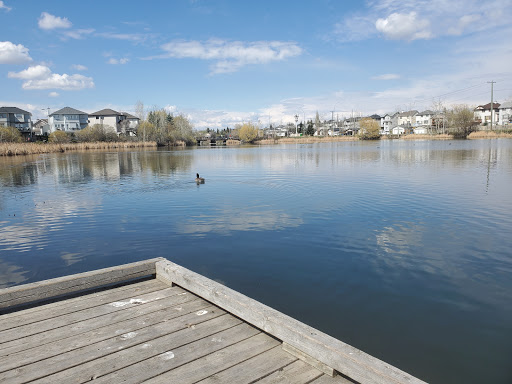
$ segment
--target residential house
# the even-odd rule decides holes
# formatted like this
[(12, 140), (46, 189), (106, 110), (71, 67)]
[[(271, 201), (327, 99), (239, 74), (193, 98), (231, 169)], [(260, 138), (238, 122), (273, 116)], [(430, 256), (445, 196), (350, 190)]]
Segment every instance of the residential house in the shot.
[(398, 114), (397, 119), (397, 124), (398, 126), (407, 127), (409, 128), (415, 125), (415, 117), (418, 113), (418, 111), (416, 110), (412, 110), (410, 111), (402, 112)]
[(139, 119), (134, 116), (124, 112), (120, 112), (110, 109), (105, 109), (89, 114), (89, 125), (100, 124), (106, 128), (110, 128), (111, 131), (118, 134), (129, 134), (135, 131), (139, 124)]
[(381, 134), (389, 135), (392, 125), (392, 117), (390, 114), (386, 114), (383, 116), (381, 116), (380, 120)]
[(345, 135), (356, 135), (360, 128), (360, 123), (361, 117), (349, 117), (351, 118), (346, 118), (342, 123), (343, 130)]
[(512, 124), (512, 100), (510, 100), (500, 105), (499, 110), (499, 125), (503, 126), (510, 125)]
[(29, 112), (16, 107), (0, 107), (0, 126), (8, 127), (8, 126), (17, 128), (21, 132), (23, 136), (28, 137), (32, 137), (32, 122), (31, 118), (32, 114)]
[(137, 117), (125, 112), (123, 112), (125, 116), (126, 127), (125, 129), (128, 134), (133, 134), (137, 131), (140, 121), (141, 120)]
[[(482, 125), (490, 124), (491, 120), (491, 103), (487, 103), (489, 104), (481, 105), (477, 106), (474, 110), (474, 115), (475, 121)], [(494, 124), (498, 123), (500, 103), (493, 103), (492, 112), (492, 119)]]
[(34, 135), (38, 136), (42, 136), (43, 135), (49, 131), (48, 119), (38, 119), (33, 125), (33, 131)]
[(398, 135), (405, 134), (405, 128), (401, 126), (397, 126), (392, 128), (391, 133), (394, 135)]
[(413, 128), (413, 133), (416, 134), (428, 134), (429, 132), (429, 127), (427, 126), (420, 126)]
[(48, 132), (50, 133), (54, 132), (58, 130), (67, 132), (71, 132), (78, 131), (85, 128), (87, 125), (88, 116), (86, 112), (83, 112), (70, 107), (65, 107), (57, 111), (56, 111), (49, 115), (48, 120), (49, 129)]
[(418, 127), (430, 127), (432, 126), (433, 118), (436, 114), (432, 111), (430, 110), (427, 110), (420, 112), (414, 116), (414, 121), (413, 126)]

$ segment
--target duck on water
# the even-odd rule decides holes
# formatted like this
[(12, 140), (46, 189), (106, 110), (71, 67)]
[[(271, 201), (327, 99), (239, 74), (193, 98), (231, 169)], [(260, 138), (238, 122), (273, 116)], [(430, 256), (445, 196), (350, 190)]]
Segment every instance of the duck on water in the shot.
[(199, 176), (199, 173), (196, 173), (196, 178), (195, 180), (197, 184), (203, 184), (205, 183), (205, 179)]

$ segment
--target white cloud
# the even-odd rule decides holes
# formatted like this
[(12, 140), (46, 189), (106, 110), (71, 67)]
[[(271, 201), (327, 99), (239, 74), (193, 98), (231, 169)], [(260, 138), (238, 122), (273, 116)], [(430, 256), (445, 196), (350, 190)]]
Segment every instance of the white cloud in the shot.
[(60, 74), (52, 74), (47, 78), (43, 79), (39, 79), (29, 80), (22, 84), (22, 89), (35, 89), (39, 90), (48, 89), (77, 90), (94, 87), (94, 83), (92, 78), (77, 74), (70, 75), (66, 74), (58, 75)]
[(460, 35), (469, 27), (473, 24), (478, 22), (481, 18), (480, 15), (465, 15), (461, 17), (460, 18), (457, 25), (453, 26), (448, 29), (448, 34), (455, 35)]
[(81, 29), (66, 31), (64, 32), (64, 36), (75, 39), (81, 39), (86, 38), (84, 37), (91, 34), (96, 30), (91, 28), (89, 29)]
[(295, 42), (267, 41), (252, 42), (228, 41), (215, 39), (211, 39), (205, 42), (199, 41), (173, 41), (163, 45), (162, 48), (166, 53), (157, 57), (164, 58), (191, 58), (215, 61), (212, 68), (212, 73), (224, 73), (238, 71), (242, 66), (253, 64), (264, 64), (275, 61), (281, 61), (291, 57), (297, 56), (302, 53), (302, 49)]
[(50, 92), (48, 96), (51, 97), (58, 97), (59, 95), (59, 93), (55, 92)]
[(63, 18), (52, 15), (46, 12), (43, 12), (38, 20), (38, 24), (40, 28), (45, 30), (60, 29), (60, 28), (65, 29), (69, 28), (73, 25), (67, 18)]
[(12, 8), (7, 6), (3, 1), (0, 1), (0, 9), (5, 9), (8, 13)]
[(105, 32), (103, 33), (97, 33), (96, 36), (110, 39), (130, 41), (134, 43), (141, 43), (155, 36), (154, 34), (148, 34), (150, 33), (145, 34), (135, 33), (132, 34), (128, 33), (119, 33), (109, 32)]
[(420, 0), (367, 0), (364, 10), (344, 16), (342, 20), (335, 24), (331, 37), (343, 42), (350, 41), (359, 41), (375, 37), (379, 31), (387, 38), (392, 39), (404, 40), (429, 39), (449, 35), (461, 35), (506, 26), (512, 15), (512, 7), (510, 7), (510, 0), (491, 0), (484, 2), (477, 0)]
[(20, 64), (32, 61), (32, 59), (29, 55), (29, 49), (20, 44), (16, 45), (8, 41), (0, 41), (0, 64)]
[(120, 64), (122, 65), (127, 63), (131, 60), (127, 58), (116, 59), (114, 58), (110, 58), (107, 62), (108, 64), (115, 65)]
[(385, 35), (387, 38), (395, 40), (408, 40), (410, 41), (418, 39), (428, 39), (432, 37), (429, 27), (430, 27), (430, 22), (426, 19), (418, 19), (417, 13), (413, 11), (407, 14), (395, 13), (384, 19), (379, 18), (375, 24), (377, 30)]
[(41, 65), (35, 65), (37, 66), (32, 66), (26, 69), (16, 73), (14, 72), (9, 72), (8, 75), (9, 78), (16, 78), (25, 80), (42, 79), (46, 78), (51, 75), (51, 70), (47, 66)]
[(380, 75), (372, 77), (372, 79), (377, 80), (395, 80), (400, 78), (400, 75), (396, 74), (383, 74), (381, 75)]
[(74, 64), (70, 67), (73, 69), (80, 71), (86, 71), (88, 68), (86, 66), (78, 64)]
[(56, 74), (51, 72), (49, 67), (42, 65), (36, 65), (19, 72), (8, 72), (8, 78), (15, 78), (25, 80), (21, 87), (24, 89), (36, 89), (40, 90), (47, 89), (78, 90), (86, 88), (93, 88), (94, 84), (93, 79), (79, 74), (67, 75), (69, 74)]

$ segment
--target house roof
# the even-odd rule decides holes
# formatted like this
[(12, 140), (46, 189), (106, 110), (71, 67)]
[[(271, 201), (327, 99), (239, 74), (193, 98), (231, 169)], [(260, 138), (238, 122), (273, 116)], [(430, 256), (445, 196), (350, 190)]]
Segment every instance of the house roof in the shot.
[(48, 120), (46, 119), (39, 119), (32, 125), (36, 126), (40, 125), (44, 125), (48, 124)]
[(507, 101), (501, 104), (499, 108), (502, 109), (512, 108), (512, 100), (508, 101)]
[(413, 116), (419, 113), (418, 112), (417, 110), (412, 110), (410, 111), (403, 112), (399, 114), (399, 117), (404, 117)]
[(89, 116), (116, 116), (125, 115), (121, 112), (118, 112), (114, 110), (110, 109), (106, 108), (108, 109), (103, 109), (99, 111), (89, 114)]
[(126, 112), (122, 112), (122, 114), (126, 116), (127, 118), (132, 119), (136, 119), (140, 120), (139, 118), (130, 114)]
[(29, 112), (16, 107), (0, 107), (0, 113), (4, 113), (21, 114), (26, 114), (33, 115)]
[(57, 111), (56, 111), (49, 115), (49, 116), (58, 115), (70, 114), (87, 115), (87, 113), (82, 111), (80, 111), (70, 107), (65, 107), (61, 109)]
[(417, 114), (420, 115), (434, 115), (436, 114), (432, 111), (430, 110), (427, 110), (423, 111)]
[[(474, 109), (477, 110), (491, 110), (491, 103), (488, 103), (484, 105), (480, 105)], [(493, 109), (498, 109), (500, 107), (500, 103), (493, 103)]]

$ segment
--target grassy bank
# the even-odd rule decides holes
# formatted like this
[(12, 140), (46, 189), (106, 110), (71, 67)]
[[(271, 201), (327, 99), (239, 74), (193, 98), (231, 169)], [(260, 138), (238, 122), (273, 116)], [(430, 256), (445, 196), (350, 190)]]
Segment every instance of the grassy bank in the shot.
[(508, 132), (483, 131), (479, 131), (475, 132), (472, 132), (468, 137), (468, 139), (483, 139), (502, 138), (512, 138), (512, 133)]
[[(358, 136), (313, 137), (309, 136), (304, 137), (287, 137), (272, 139), (264, 139), (256, 141), (254, 144), (258, 145), (285, 144), (289, 144), (291, 143), (296, 144), (311, 143), (332, 142), (359, 141)], [(388, 136), (384, 135), (379, 139), (383, 140), (453, 140), (454, 136), (450, 134), (435, 134), (431, 135), (427, 134), (402, 134), (399, 138), (395, 135)], [(483, 131), (472, 132), (468, 137), (468, 139), (481, 139), (504, 138), (512, 138), (512, 133), (506, 132)]]
[(324, 137), (306, 136), (301, 137), (286, 137), (274, 139), (264, 139), (256, 141), (255, 144), (259, 145), (274, 144), (305, 143), (333, 142), (357, 141), (360, 139), (356, 136), (344, 136)]
[(138, 148), (155, 147), (157, 146), (156, 142), (90, 142), (86, 143), (64, 143), (60, 144), (42, 143), (0, 143), (0, 156), (11, 156), (24, 155), (39, 154), (71, 151), (92, 150), (104, 150)]
[(407, 135), (401, 135), (400, 139), (409, 140), (452, 140), (453, 136), (449, 134), (437, 134), (433, 135), (423, 134), (411, 134)]

